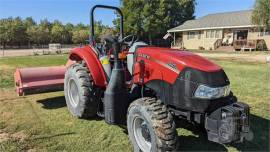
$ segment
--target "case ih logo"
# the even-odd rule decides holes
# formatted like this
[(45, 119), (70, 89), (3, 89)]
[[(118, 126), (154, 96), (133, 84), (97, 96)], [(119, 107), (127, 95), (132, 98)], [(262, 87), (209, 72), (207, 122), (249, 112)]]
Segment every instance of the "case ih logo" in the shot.
[(178, 70), (176, 64), (175, 64), (171, 62), (167, 63), (167, 65), (174, 69)]
[(154, 58), (151, 58), (149, 55), (145, 54), (138, 54), (138, 56), (149, 60), (157, 63), (175, 72), (178, 74), (180, 73), (180, 72), (177, 67), (175, 63), (172, 62), (166, 63), (162, 61), (158, 60)]
[(144, 57), (142, 58), (150, 59), (150, 56), (146, 54), (138, 54), (139, 57)]

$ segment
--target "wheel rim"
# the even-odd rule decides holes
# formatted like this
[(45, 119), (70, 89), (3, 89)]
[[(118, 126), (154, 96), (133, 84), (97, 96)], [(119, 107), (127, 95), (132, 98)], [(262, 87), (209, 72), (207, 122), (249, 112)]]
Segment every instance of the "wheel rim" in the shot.
[(68, 84), (68, 95), (70, 102), (73, 107), (76, 107), (78, 105), (79, 101), (79, 94), (78, 87), (74, 80), (75, 79), (70, 78), (72, 79), (69, 79)]
[(135, 139), (140, 149), (144, 152), (149, 152), (151, 149), (151, 138), (150, 131), (149, 131), (147, 122), (142, 118), (137, 116), (137, 118), (136, 116), (133, 122), (133, 128)]

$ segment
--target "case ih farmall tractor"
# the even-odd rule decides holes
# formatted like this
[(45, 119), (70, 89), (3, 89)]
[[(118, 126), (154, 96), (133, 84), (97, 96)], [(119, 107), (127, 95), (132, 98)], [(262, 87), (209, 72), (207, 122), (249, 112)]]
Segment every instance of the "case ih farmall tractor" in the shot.
[[(181, 118), (193, 123), (200, 124), (204, 127), (207, 133), (208, 140), (219, 143), (241, 142), (249, 131), (249, 106), (243, 103), (237, 101), (237, 99), (230, 90), (230, 83), (225, 73), (221, 67), (204, 58), (189, 52), (174, 49), (149, 46), (146, 43), (137, 41), (136, 35), (123, 36), (123, 16), (119, 8), (109, 6), (97, 5), (91, 9), (91, 28), (90, 45), (85, 46), (73, 49), (70, 54), (69, 59), (65, 67), (52, 67), (38, 68), (18, 69), (15, 74), (17, 92), (21, 95), (25, 95), (33, 93), (53, 91), (64, 89), (66, 103), (71, 114), (76, 117), (80, 118), (93, 117), (97, 115), (105, 118), (105, 122), (111, 125), (118, 125), (126, 124), (128, 130), (129, 138), (134, 147), (134, 151), (142, 151), (146, 152), (153, 151), (172, 151), (176, 150), (178, 136), (176, 130), (175, 118)], [(98, 46), (95, 42), (94, 27), (94, 10), (97, 8), (103, 8), (115, 10), (120, 14), (120, 36), (116, 37), (110, 36), (104, 38), (104, 43)]]

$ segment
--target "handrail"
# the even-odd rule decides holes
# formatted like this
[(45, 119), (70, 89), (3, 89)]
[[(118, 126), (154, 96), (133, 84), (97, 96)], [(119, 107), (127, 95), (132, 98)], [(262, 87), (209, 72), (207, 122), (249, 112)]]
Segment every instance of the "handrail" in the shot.
[(257, 40), (235, 40), (233, 44), (234, 48), (237, 49), (241, 49), (242, 47), (251, 48), (255, 49), (257, 45)]
[(214, 50), (221, 46), (222, 42), (222, 39), (217, 39), (214, 44)]
[(175, 41), (175, 45), (174, 42), (171, 42), (171, 47), (178, 47), (183, 48), (183, 41), (181, 39), (178, 39)]

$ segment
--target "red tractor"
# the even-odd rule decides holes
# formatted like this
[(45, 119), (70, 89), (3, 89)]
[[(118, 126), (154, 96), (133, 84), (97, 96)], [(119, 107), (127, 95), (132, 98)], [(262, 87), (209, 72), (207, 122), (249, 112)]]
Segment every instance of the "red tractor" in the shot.
[[(73, 49), (70, 54), (66, 67), (36, 69), (18, 69), (15, 74), (17, 90), (21, 95), (24, 94), (60, 90), (64, 88), (66, 103), (71, 114), (76, 117), (81, 118), (99, 116), (105, 118), (105, 122), (112, 125), (119, 124), (126, 124), (128, 131), (130, 140), (134, 147), (134, 151), (175, 151), (177, 144), (177, 137), (175, 118), (181, 118), (193, 123), (200, 124), (205, 127), (208, 136), (208, 140), (219, 143), (242, 142), (249, 130), (249, 106), (241, 102), (238, 102), (237, 99), (230, 90), (230, 83), (225, 73), (221, 67), (204, 58), (186, 51), (174, 49), (149, 46), (146, 43), (138, 41), (135, 35), (130, 35), (123, 38), (123, 16), (119, 8), (109, 6), (97, 5), (91, 9), (91, 28), (90, 45), (85, 46)], [(120, 36), (116, 37), (109, 36), (104, 38), (104, 43), (100, 45), (95, 43), (94, 26), (94, 10), (97, 8), (103, 8), (115, 10), (120, 14)]]

